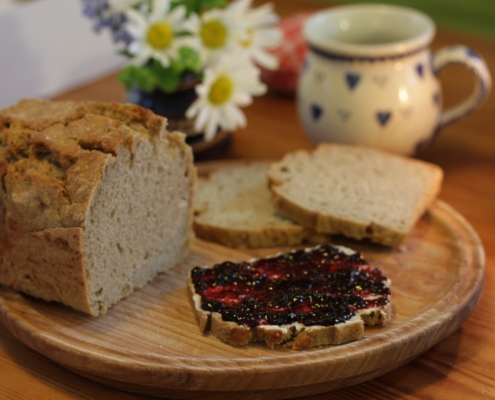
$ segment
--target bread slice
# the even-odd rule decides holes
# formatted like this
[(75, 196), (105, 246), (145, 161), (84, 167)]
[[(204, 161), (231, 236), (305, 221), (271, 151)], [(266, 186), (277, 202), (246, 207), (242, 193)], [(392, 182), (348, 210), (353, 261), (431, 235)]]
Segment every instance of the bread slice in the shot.
[(253, 248), (298, 245), (304, 242), (319, 243), (328, 242), (330, 238), (326, 235), (318, 235), (312, 230), (304, 227), (294, 222), (276, 210), (273, 206), (266, 176), (270, 163), (258, 161), (218, 170), (207, 176), (200, 176), (196, 184), (194, 206), (195, 213), (194, 222), (194, 231), (199, 238), (219, 243), (230, 247), (245, 248)]
[(192, 307), (201, 332), (211, 331), (217, 338), (234, 345), (245, 345), (251, 342), (264, 341), (272, 348), (278, 345), (299, 349), (331, 344), (340, 344), (363, 338), (364, 325), (386, 325), (391, 319), (391, 297), (389, 288), (390, 282), (379, 270), (370, 266), (359, 253), (345, 247), (325, 245), (266, 258), (239, 263), (225, 262), (209, 268), (195, 267), (188, 276), (188, 285)]
[(192, 192), (195, 176), (191, 150), (185, 143), (184, 134), (166, 132), (166, 120), (140, 107), (128, 104), (88, 102), (55, 102), (34, 99), (23, 101), (0, 112), (0, 174), (2, 181), (0, 192), (0, 283), (47, 301), (56, 301), (93, 316), (105, 313), (110, 306), (144, 285), (158, 274), (182, 260), (188, 252), (192, 221)]
[(276, 208), (302, 225), (314, 229), (317, 233), (340, 234), (357, 239), (368, 239), (374, 242), (389, 246), (395, 246), (401, 243), (440, 191), (443, 173), (438, 166), (422, 161), (368, 148), (337, 144), (321, 144), (313, 151), (299, 151), (287, 154), (282, 160), (273, 164), (268, 173), (268, 177)]

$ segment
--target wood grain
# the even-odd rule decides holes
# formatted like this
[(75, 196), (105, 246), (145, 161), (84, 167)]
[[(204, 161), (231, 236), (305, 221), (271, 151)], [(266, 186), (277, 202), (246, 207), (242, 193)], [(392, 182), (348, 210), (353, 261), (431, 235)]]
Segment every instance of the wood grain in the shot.
[[(495, 192), (495, 139), (494, 134), (495, 98), (493, 94), (475, 112), (443, 129), (433, 145), (419, 156), (440, 166), (445, 170), (445, 179), (440, 197), (466, 218), (479, 235), (484, 246), (486, 255), (486, 269), (485, 288), (478, 305), (466, 322), (458, 329), (412, 361), (384, 375), (357, 385), (311, 396), (305, 396), (299, 400), (361, 400), (365, 398), (394, 400), (399, 399), (415, 400), (420, 399), (450, 400), (455, 399), (495, 399), (495, 313)], [(129, 399), (152, 399), (148, 396), (129, 393), (96, 383), (73, 373), (28, 347), (0, 324), (0, 397), (4, 400), (15, 400), (26, 398), (58, 400)], [(235, 133), (232, 146), (222, 157), (229, 159), (277, 159), (287, 152), (299, 149), (310, 149), (312, 145), (298, 122), (294, 98), (270, 93), (254, 100), (253, 104), (245, 109), (248, 126)], [(57, 99), (119, 101), (124, 100), (124, 92), (116, 77), (117, 72), (59, 96)], [(440, 26), (433, 43), (433, 49), (456, 43), (467, 45), (483, 55), (493, 76), (495, 76), (495, 41), (450, 30)], [(460, 100), (471, 90), (473, 85), (468, 72), (459, 67), (452, 66), (441, 72), (446, 107)], [(306, 0), (271, 0), (279, 14), (284, 16), (301, 11), (330, 6), (330, 2)], [(293, 391), (293, 396), (303, 396), (300, 392)], [(264, 0), (255, 0), (256, 5)]]
[(335, 238), (337, 242), (361, 251), (372, 264), (382, 269), (392, 281), (394, 316), (392, 324), (383, 328), (367, 328), (365, 339), (338, 346), (328, 346), (300, 351), (282, 348), (271, 349), (261, 343), (237, 347), (226, 344), (209, 334), (201, 336), (187, 298), (186, 275), (195, 265), (208, 265), (226, 260), (236, 261), (273, 254), (287, 249), (235, 250), (197, 239), (193, 244), (188, 259), (116, 305), (104, 316), (97, 318), (88, 317), (58, 304), (43, 302), (4, 288), (0, 288), (0, 318), (7, 328), (25, 344), (63, 366), (90, 379), (118, 388), (143, 394), (169, 398), (208, 398), (264, 399), (287, 398), (323, 392), (359, 383), (384, 374), (412, 360), (458, 328), (472, 312), (480, 297), (485, 275), (484, 251), (478, 236), (461, 215), (440, 200), (428, 211), (400, 249), (390, 249), (375, 245)]

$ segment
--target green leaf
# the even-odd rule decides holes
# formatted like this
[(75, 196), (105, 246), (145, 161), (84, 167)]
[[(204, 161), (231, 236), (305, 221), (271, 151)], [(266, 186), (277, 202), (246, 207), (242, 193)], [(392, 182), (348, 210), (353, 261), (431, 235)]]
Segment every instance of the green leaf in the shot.
[(206, 10), (211, 9), (215, 7), (224, 7), (228, 4), (226, 0), (176, 0), (172, 2), (172, 7), (175, 7), (181, 5), (185, 6), (187, 10), (188, 15), (195, 13), (199, 15)]
[(127, 91), (128, 91), (135, 87), (138, 87), (145, 91), (150, 92), (156, 88), (157, 84), (157, 78), (152, 70), (148, 67), (139, 67), (132, 65), (127, 65), (122, 71), (119, 75), (118, 79), (124, 86)]
[(169, 68), (165, 68), (157, 61), (152, 61), (150, 68), (151, 72), (155, 79), (155, 85), (159, 88), (166, 92), (173, 92), (177, 87), (180, 84), (182, 72), (182, 69), (174, 67), (174, 63), (173, 62)]
[(193, 71), (199, 71), (202, 66), (201, 60), (198, 53), (193, 49), (189, 47), (182, 47), (180, 50), (180, 58), (183, 63), (183, 69)]
[(227, 5), (227, 1), (225, 0), (199, 0), (198, 2), (203, 4), (203, 7), (210, 9), (216, 7), (224, 7)]
[(150, 92), (154, 90), (156, 86), (156, 77), (150, 70), (146, 69), (138, 69), (137, 72), (137, 84), (144, 90), (148, 92)]
[(123, 84), (125, 89), (128, 91), (135, 85), (136, 77), (136, 67), (132, 65), (127, 65), (121, 72), (118, 77), (119, 82)]
[(164, 68), (158, 60), (151, 60), (146, 66), (140, 67), (133, 65), (127, 65), (119, 75), (118, 79), (124, 86), (127, 91), (137, 87), (144, 91), (149, 92), (158, 89), (168, 92), (173, 92), (181, 82), (183, 77), (189, 75), (200, 77), (200, 74), (195, 67), (197, 62), (198, 54), (186, 52), (189, 56), (185, 60), (181, 57), (172, 61), (169, 67)]

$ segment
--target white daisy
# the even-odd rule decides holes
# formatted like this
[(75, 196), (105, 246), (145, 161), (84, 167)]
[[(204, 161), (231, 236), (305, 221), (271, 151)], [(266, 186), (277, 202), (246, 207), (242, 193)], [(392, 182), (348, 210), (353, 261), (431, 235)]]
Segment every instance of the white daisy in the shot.
[(189, 45), (197, 50), (203, 65), (209, 66), (217, 62), (217, 60), (225, 54), (235, 51), (241, 47), (240, 41), (246, 38), (246, 34), (237, 12), (230, 6), (223, 9), (217, 8), (204, 12), (200, 17), (196, 14), (192, 15), (186, 26), (188, 31), (193, 34)]
[(249, 105), (252, 101), (252, 96), (265, 94), (266, 86), (260, 82), (258, 69), (252, 65), (243, 53), (237, 53), (230, 56), (221, 58), (216, 65), (206, 69), (202, 84), (196, 86), (198, 98), (186, 112), (188, 118), (195, 118), (195, 129), (199, 132), (204, 132), (206, 141), (213, 140), (218, 128), (228, 131), (232, 131), (239, 127), (245, 127), (246, 119), (239, 107)]
[(252, 0), (236, 0), (231, 7), (233, 9), (232, 13), (236, 15), (235, 19), (240, 20), (246, 31), (246, 39), (241, 41), (241, 44), (248, 53), (251, 59), (259, 65), (268, 69), (278, 69), (278, 58), (266, 50), (276, 48), (280, 44), (282, 37), (282, 33), (280, 29), (272, 26), (278, 21), (278, 16), (274, 13), (272, 4), (266, 4), (255, 9), (250, 9)]
[(172, 11), (170, 7), (171, 0), (155, 0), (149, 14), (144, 16), (134, 9), (128, 9), (125, 13), (128, 19), (128, 32), (135, 39), (129, 46), (128, 51), (134, 57), (131, 62), (138, 66), (142, 66), (151, 58), (158, 60), (164, 67), (168, 67), (172, 59), (178, 57), (179, 49), (183, 46), (187, 44), (187, 38), (182, 36), (176, 36), (185, 31), (186, 13), (186, 8), (182, 6), (175, 7)]

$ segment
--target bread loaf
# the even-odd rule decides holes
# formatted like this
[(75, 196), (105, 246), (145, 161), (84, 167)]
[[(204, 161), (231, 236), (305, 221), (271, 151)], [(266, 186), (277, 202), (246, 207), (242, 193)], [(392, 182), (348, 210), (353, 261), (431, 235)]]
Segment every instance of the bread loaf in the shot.
[(254, 248), (298, 245), (304, 242), (321, 243), (330, 241), (327, 235), (317, 235), (312, 229), (306, 228), (294, 222), (275, 209), (271, 201), (271, 194), (268, 188), (267, 173), (270, 163), (261, 161), (247, 163), (218, 170), (206, 176), (200, 176), (196, 185), (194, 205), (195, 214), (194, 223), (194, 231), (198, 237), (209, 241), (213, 241), (230, 247), (245, 248)]
[(396, 155), (382, 151), (363, 147), (335, 144), (321, 144), (313, 151), (298, 151), (288, 154), (280, 161), (273, 164), (267, 174), (273, 196), (275, 208), (287, 215), (302, 225), (314, 229), (317, 233), (340, 234), (357, 239), (367, 239), (390, 247), (400, 244), (440, 191), (443, 173), (438, 166), (419, 160)]
[(56, 301), (93, 316), (105, 313), (109, 307), (184, 258), (187, 253), (192, 221), (192, 191), (195, 175), (190, 148), (185, 143), (183, 134), (166, 132), (166, 120), (138, 106), (116, 103), (80, 102), (56, 102), (35, 99), (23, 101), (0, 112), (0, 174), (2, 181), (0, 192), (0, 283), (25, 293), (49, 301)]
[(192, 306), (201, 332), (211, 331), (217, 338), (234, 345), (245, 345), (252, 342), (263, 341), (272, 348), (278, 345), (299, 349), (331, 344), (340, 344), (363, 338), (364, 325), (386, 325), (391, 319), (391, 305), (390, 282), (381, 271), (368, 264), (360, 254), (346, 247), (326, 245), (300, 250), (265, 258), (237, 263), (225, 262), (209, 268), (195, 267), (187, 278)]

